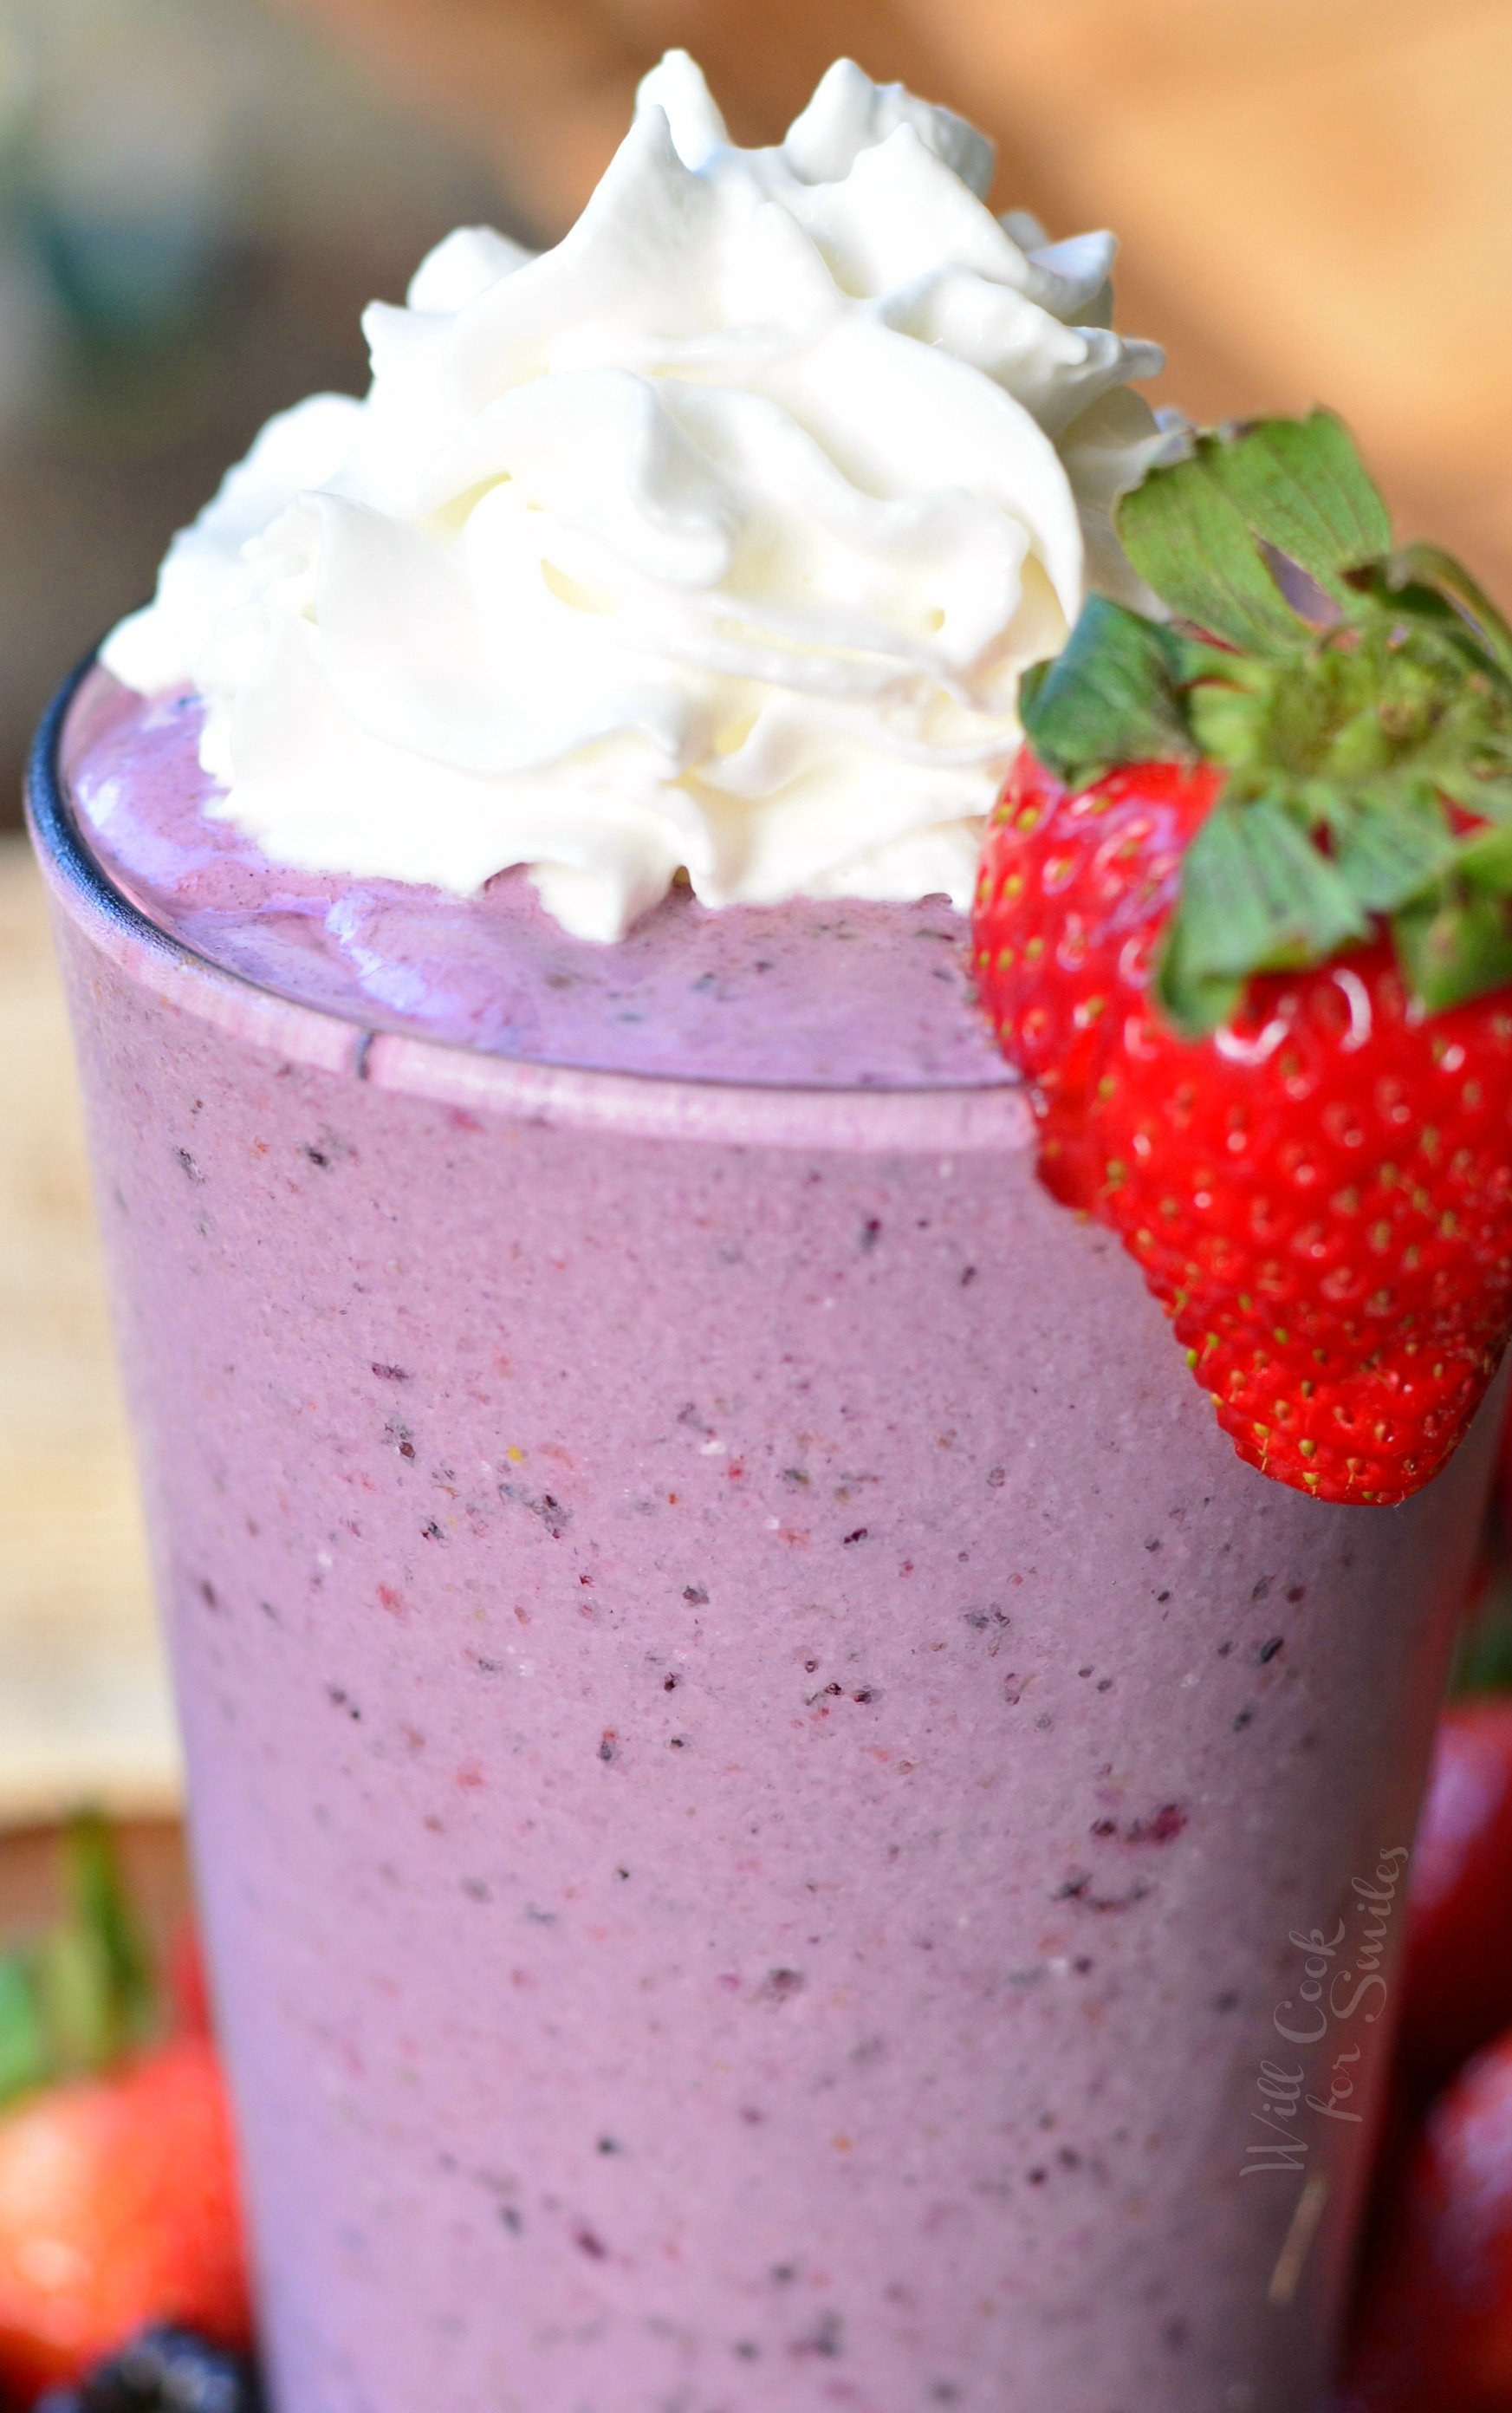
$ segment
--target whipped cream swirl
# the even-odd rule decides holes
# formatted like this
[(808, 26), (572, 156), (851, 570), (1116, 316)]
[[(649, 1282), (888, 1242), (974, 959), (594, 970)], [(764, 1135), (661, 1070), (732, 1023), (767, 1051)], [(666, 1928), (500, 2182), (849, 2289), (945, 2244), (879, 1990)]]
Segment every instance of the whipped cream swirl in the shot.
[(526, 865), (547, 909), (580, 938), (615, 940), (683, 873), (706, 905), (833, 896), (970, 899), (983, 822), (1016, 742), (1020, 673), (1059, 648), (1090, 585), (1128, 593), (1110, 511), (1166, 440), (1126, 381), (1157, 369), (1160, 353), (1111, 332), (1108, 235), (1050, 244), (1034, 221), (988, 210), (992, 146), (960, 119), (837, 63), (779, 147), (735, 148), (694, 62), (674, 52), (642, 83), (633, 126), (573, 230), (540, 257), (482, 229), (453, 234), (420, 267), (404, 308), (374, 304), (365, 318), (374, 375), (365, 400), (319, 395), (273, 421), (163, 566), (155, 601), (108, 640), (106, 666), (143, 694), (193, 686), (207, 701), (201, 759), (223, 792), (213, 807), (287, 866), (473, 892), (500, 870)]

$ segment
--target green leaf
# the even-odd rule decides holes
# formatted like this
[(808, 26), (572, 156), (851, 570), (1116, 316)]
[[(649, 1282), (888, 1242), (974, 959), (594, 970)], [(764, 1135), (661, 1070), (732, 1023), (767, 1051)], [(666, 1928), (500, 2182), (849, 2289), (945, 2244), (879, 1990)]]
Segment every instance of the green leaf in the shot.
[(1504, 698), (1512, 681), (1512, 672), (1501, 661), (1496, 646), (1482, 637), (1476, 625), (1438, 588), (1406, 573), (1407, 552), (1354, 572), (1349, 583), (1358, 600), (1353, 616), (1360, 625), (1367, 625), (1359, 603), (1366, 602), (1400, 637), (1414, 644), (1423, 660), (1435, 659), (1441, 677), (1466, 680), (1474, 675), (1494, 684)]
[(1341, 421), (1319, 409), (1304, 420), (1268, 419), (1232, 433), (1203, 435), (1188, 460), (1153, 470), (1118, 508), (1118, 529), (1134, 566), (1169, 607), (1197, 626), (1264, 657), (1293, 649), (1307, 638), (1307, 626), (1283, 595), (1261, 547), (1284, 555), (1343, 605), (1350, 600), (1345, 576), (1390, 550), (1390, 515)]
[(34, 1964), (37, 1997), (51, 2065), (60, 2074), (76, 2075), (102, 2071), (117, 2057), (124, 2042), (111, 1987), (109, 1966), (97, 1939), (68, 1921), (49, 1932), (37, 1946)]
[(1502, 824), (1461, 841), (1454, 856), (1454, 866), (1458, 878), (1475, 892), (1505, 899), (1512, 898), (1512, 826)]
[(81, 1813), (71, 1822), (65, 1843), (66, 1877), (72, 1910), (71, 1925), (90, 1947), (101, 1976), (103, 2028), (109, 2039), (106, 2060), (150, 2032), (156, 2003), (151, 1958), (128, 1900), (112, 1831), (98, 1813)]
[[(1103, 604), (1079, 627), (1064, 660), (1033, 676), (1024, 713), (1032, 744), (1062, 773), (1084, 778), (1113, 763), (1162, 757), (1210, 762), (1226, 779), (1221, 802), (1192, 840), (1157, 970), (1156, 997), (1177, 1029), (1197, 1037), (1229, 1017), (1254, 974), (1322, 964), (1389, 921), (1406, 978), (1430, 1012), (1512, 982), (1512, 626), (1470, 575), (1434, 545), (1393, 546), (1388, 512), (1341, 421), (1321, 409), (1299, 421), (1270, 420), (1199, 437), (1185, 461), (1155, 469), (1118, 507), (1118, 527), (1133, 566), (1183, 626), (1161, 629)], [(1336, 609), (1293, 610), (1288, 564)]]
[(1371, 921), (1343, 879), (1279, 799), (1265, 796), (1242, 805), (1226, 796), (1199, 827), (1183, 860), (1181, 897), (1167, 936), (1156, 975), (1156, 996), (1177, 1029), (1191, 1038), (1211, 1031), (1231, 1014), (1245, 983), (1253, 974), (1324, 962), (1343, 947), (1370, 934)]
[(1494, 896), (1474, 895), (1396, 915), (1391, 927), (1399, 959), (1411, 987), (1430, 1014), (1445, 1011), (1512, 982), (1512, 931), (1505, 901)]
[(1389, 513), (1343, 422), (1332, 413), (1319, 408), (1303, 420), (1272, 419), (1255, 422), (1235, 433), (1202, 438), (1197, 454), (1209, 474), (1240, 512), (1251, 533), (1299, 566), (1320, 587), (1342, 598), (1344, 573), (1388, 552), (1393, 539)]
[(74, 1819), (64, 1839), (66, 1914), (45, 1933), (0, 1956), (0, 2105), (59, 2078), (107, 2069), (124, 2051), (152, 2035), (157, 2005), (151, 1963), (124, 1886), (113, 1837), (106, 1822), (92, 1813)]
[(54, 2070), (37, 1991), (32, 1956), (24, 1950), (12, 1950), (0, 1957), (0, 2107), (45, 2082)]
[(1285, 601), (1238, 506), (1214, 480), (1200, 445), (1194, 458), (1151, 471), (1141, 484), (1123, 498), (1117, 511), (1117, 531), (1137, 571), (1171, 610), (1209, 634), (1267, 658), (1294, 652), (1308, 639), (1308, 627)]
[(1397, 599), (1416, 588), (1442, 599), (1463, 624), (1467, 624), (1488, 659), (1505, 679), (1512, 680), (1512, 630), (1502, 613), (1462, 566), (1439, 547), (1418, 542), (1401, 549), (1385, 566), (1386, 589)]
[(1374, 795), (1368, 790), (1356, 796), (1330, 800), (1327, 816), (1333, 842), (1332, 863), (1355, 900), (1369, 914), (1386, 914), (1396, 911), (1443, 878), (1456, 860), (1456, 842), (1443, 813), (1429, 794), (1415, 799), (1392, 785)]
[(1195, 750), (1182, 707), (1178, 680), (1182, 663), (1181, 643), (1162, 626), (1106, 599), (1095, 596), (1088, 600), (1064, 650), (1052, 662), (1035, 666), (1020, 686), (1020, 711), (1026, 736), (1040, 760), (1074, 787), (1111, 764), (1134, 761), (1194, 759)]
[(1181, 1037), (1194, 1041), (1206, 1037), (1230, 1021), (1241, 1002), (1245, 984), (1243, 978), (1205, 969), (1189, 948), (1184, 919), (1179, 911), (1167, 928), (1156, 968), (1153, 994), (1162, 1014)]
[(1477, 777), (1473, 772), (1450, 770), (1435, 776), (1443, 793), (1476, 816), (1500, 825), (1512, 822), (1512, 778), (1490, 776)]

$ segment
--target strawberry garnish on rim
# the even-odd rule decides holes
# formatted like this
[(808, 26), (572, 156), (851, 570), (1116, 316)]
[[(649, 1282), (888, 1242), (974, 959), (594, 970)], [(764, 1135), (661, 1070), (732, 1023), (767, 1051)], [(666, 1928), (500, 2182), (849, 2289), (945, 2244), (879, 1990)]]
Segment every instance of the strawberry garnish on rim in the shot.
[(1462, 570), (1432, 547), (1393, 549), (1387, 511), (1339, 421), (1320, 413), (1198, 438), (1189, 459), (1155, 471), (1120, 507), (1120, 531), (1133, 565), (1173, 618), (1162, 621), (1095, 598), (1060, 657), (1025, 681), (1026, 739), (988, 832), (974, 919), (976, 980), (1006, 1056), (1025, 1074), (1039, 1126), (1041, 1177), (1055, 1196), (1115, 1229), (1139, 1265), (1240, 1455), (1270, 1476), (1329, 1502), (1401, 1502), (1431, 1479), (1462, 1437), (1505, 1349), (1512, 1309), (1512, 632)]

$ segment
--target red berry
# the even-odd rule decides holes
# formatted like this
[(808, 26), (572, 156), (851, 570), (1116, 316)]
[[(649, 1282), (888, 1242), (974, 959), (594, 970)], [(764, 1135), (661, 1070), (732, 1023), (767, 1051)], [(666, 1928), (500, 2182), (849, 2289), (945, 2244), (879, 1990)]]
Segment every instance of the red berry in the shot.
[(1020, 756), (988, 833), (976, 909), (973, 948), (979, 992), (1007, 1056), (1026, 1074), (1040, 1127), (1042, 1177), (1056, 1196), (1116, 1229), (1160, 1301), (1240, 1455), (1269, 1475), (1328, 1501), (1380, 1503), (1404, 1500), (1433, 1476), (1459, 1443), (1495, 1369), (1512, 1321), (1512, 1009), (1505, 990), (1429, 1017), (1410, 1001), (1384, 938), (1306, 972), (1252, 978), (1231, 1026), (1196, 1043), (1178, 1036), (1150, 994), (1159, 942), (1177, 898), (1182, 855), (1223, 786), (1213, 768), (1133, 764), (1072, 793), (1026, 751)]
[(218, 2344), (240, 2348), (251, 2340), (251, 2317), (230, 2120), (219, 2065), (206, 2042), (185, 2037), (146, 2057), (111, 2079), (68, 2081), (0, 2117), (0, 2395), (27, 2404), (45, 2387), (75, 2378), (149, 2322), (167, 2321), (197, 2331)]
[(1343, 2413), (1507, 2413), (1512, 2405), (1512, 2042), (1509, 2036), (1473, 2063), (1431, 2111), (1371, 2272), (1343, 2402)]
[(1512, 2023), (1512, 1700), (1492, 1698), (1458, 1704), (1446, 1712), (1437, 1738), (1430, 1786), (1414, 1850), (1402, 1994), (1400, 2050), (1410, 2078), (1425, 2089), (1441, 2082), (1466, 2058)]
[(183, 1919), (172, 1938), (168, 1960), (168, 1993), (172, 2006), (176, 2031), (182, 2035), (208, 2040), (213, 2036), (213, 2015), (209, 1984), (198, 1927), (192, 1917)]

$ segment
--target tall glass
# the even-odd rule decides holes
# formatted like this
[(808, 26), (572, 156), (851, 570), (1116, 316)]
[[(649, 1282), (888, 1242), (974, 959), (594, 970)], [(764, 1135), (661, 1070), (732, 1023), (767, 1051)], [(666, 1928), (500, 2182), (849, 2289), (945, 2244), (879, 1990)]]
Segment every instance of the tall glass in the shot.
[(1490, 1454), (1489, 1418), (1439, 1482), (1401, 1510), (1329, 1508), (1270, 1485), (1235, 1459), (1117, 1244), (1051, 1205), (1035, 1181), (1028, 1114), (1013, 1091), (785, 1091), (546, 1069), (380, 1032), (278, 999), (196, 959), (110, 890), (81, 844), (56, 769), (67, 699), (44, 732), (31, 788), (88, 1096), (98, 1191), (187, 1745), (195, 1854), (245, 2149), (268, 2343), (280, 2413), (896, 2413), (947, 2405), (1006, 2413), (1303, 2413), (1325, 2385), (1380, 2076), (1403, 1867)]

